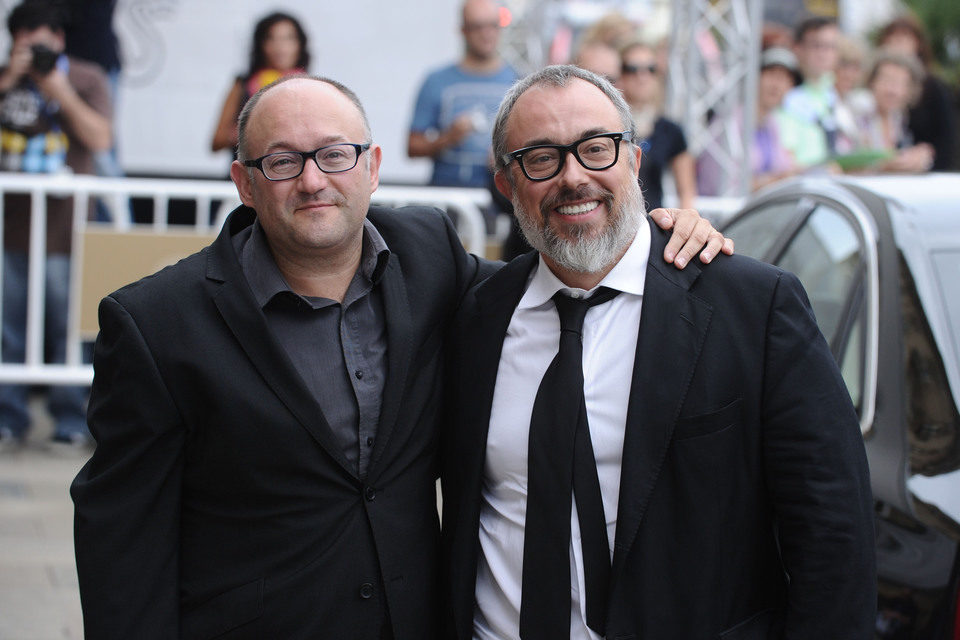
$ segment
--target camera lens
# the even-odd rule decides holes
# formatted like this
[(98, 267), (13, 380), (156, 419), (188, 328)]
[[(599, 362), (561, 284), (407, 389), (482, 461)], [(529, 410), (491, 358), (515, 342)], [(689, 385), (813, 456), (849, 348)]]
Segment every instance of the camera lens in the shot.
[(48, 74), (55, 66), (58, 57), (58, 53), (41, 44), (36, 44), (31, 47), (32, 57), (32, 61), (31, 66), (33, 70), (42, 75)]

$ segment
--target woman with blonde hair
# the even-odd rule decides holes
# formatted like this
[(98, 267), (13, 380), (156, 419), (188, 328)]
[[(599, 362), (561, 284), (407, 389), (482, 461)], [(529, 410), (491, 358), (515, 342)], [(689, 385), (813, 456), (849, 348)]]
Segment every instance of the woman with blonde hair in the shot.
[(677, 192), (678, 208), (692, 208), (696, 197), (696, 180), (695, 159), (688, 150), (685, 137), (680, 126), (662, 115), (662, 78), (656, 48), (639, 41), (634, 41), (621, 48), (621, 76), (618, 85), (631, 108), (639, 139), (635, 141), (643, 150), (639, 174), (640, 184), (647, 210), (663, 206), (663, 174), (667, 169), (672, 172)]

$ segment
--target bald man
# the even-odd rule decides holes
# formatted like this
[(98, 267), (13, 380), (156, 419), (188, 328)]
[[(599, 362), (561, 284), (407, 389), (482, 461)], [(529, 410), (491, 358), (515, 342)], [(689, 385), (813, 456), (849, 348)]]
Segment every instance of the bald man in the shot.
[(428, 157), (434, 161), (430, 185), (487, 188), (491, 180), (489, 154), (492, 121), (502, 96), (518, 77), (515, 71), (503, 61), (498, 52), (501, 28), (499, 6), (490, 0), (467, 0), (462, 7), (461, 33), (463, 37), (464, 53), (460, 60), (429, 73), (419, 90), (408, 139), (408, 156), (413, 157)]

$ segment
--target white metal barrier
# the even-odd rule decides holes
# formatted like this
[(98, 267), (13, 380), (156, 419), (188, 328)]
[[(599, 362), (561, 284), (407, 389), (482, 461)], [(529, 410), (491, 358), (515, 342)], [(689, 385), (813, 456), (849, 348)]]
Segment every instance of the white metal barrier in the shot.
[[(106, 178), (88, 176), (0, 173), (0, 247), (3, 246), (3, 220), (5, 215), (25, 215), (21, 212), (3, 211), (3, 193), (29, 194), (31, 198), (27, 301), (26, 356), (24, 363), (0, 363), (0, 383), (51, 384), (89, 384), (93, 374), (92, 366), (82, 363), (78, 318), (79, 310), (78, 292), (81, 275), (76, 250), (72, 259), (66, 364), (45, 364), (43, 354), (43, 337), (46, 224), (46, 196), (73, 197), (74, 245), (87, 225), (91, 196), (106, 204), (113, 229), (122, 231), (134, 229), (130, 206), (132, 199), (145, 199), (152, 203), (153, 217), (150, 227), (157, 234), (170, 230), (168, 219), (171, 200), (180, 199), (194, 202), (197, 214), (192, 225), (198, 232), (216, 232), (226, 216), (240, 201), (231, 181)], [(482, 210), (490, 203), (490, 195), (486, 190), (408, 186), (381, 186), (373, 196), (373, 203), (393, 206), (420, 204), (435, 206), (455, 213), (458, 230), (467, 250), (481, 255), (485, 252), (486, 236)], [(214, 202), (220, 203), (212, 218), (207, 213)], [(3, 285), (3, 274), (0, 268), (0, 292)], [(0, 296), (0, 318), (2, 318), (2, 296)]]
[[(80, 305), (77, 294), (82, 276), (77, 251), (73, 251), (68, 326), (67, 364), (47, 364), (43, 362), (43, 336), (46, 223), (46, 196), (73, 197), (75, 246), (88, 224), (90, 198), (95, 197), (105, 204), (111, 215), (110, 225), (116, 230), (127, 231), (134, 228), (130, 215), (132, 199), (143, 199), (152, 202), (153, 216), (149, 228), (157, 234), (171, 231), (168, 219), (171, 200), (194, 201), (197, 214), (191, 226), (198, 232), (216, 233), (227, 214), (240, 203), (233, 183), (228, 181), (149, 179), (61, 175), (50, 176), (9, 173), (0, 173), (0, 193), (23, 193), (31, 195), (26, 338), (26, 358), (24, 363), (0, 363), (0, 383), (53, 384), (89, 384), (93, 374), (92, 366), (82, 363), (79, 324)], [(485, 254), (487, 239), (483, 211), (490, 203), (490, 194), (484, 189), (472, 189), (383, 185), (373, 195), (373, 203), (394, 206), (417, 204), (435, 206), (455, 213), (458, 231), (467, 249), (479, 255)], [(701, 213), (718, 225), (742, 204), (739, 198), (698, 198), (697, 205)], [(3, 246), (3, 219), (5, 215), (23, 215), (23, 212), (5, 212), (0, 198), (0, 247)], [(214, 202), (220, 202), (213, 216), (207, 215)], [(2, 317), (2, 296), (0, 296), (0, 317)], [(3, 275), (0, 268), (0, 292)]]

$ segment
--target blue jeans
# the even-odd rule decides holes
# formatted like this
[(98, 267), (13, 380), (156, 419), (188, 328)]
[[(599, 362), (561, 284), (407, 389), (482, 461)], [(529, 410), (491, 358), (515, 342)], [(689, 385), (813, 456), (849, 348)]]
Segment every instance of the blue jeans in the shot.
[[(5, 251), (3, 262), (2, 361), (7, 362), (25, 362), (28, 257), (24, 252)], [(61, 254), (48, 255), (46, 261), (44, 339), (45, 361), (51, 363), (64, 363), (66, 358), (68, 300), (70, 280), (70, 256)], [(80, 435), (89, 435), (85, 415), (85, 407), (88, 391), (87, 387), (51, 385), (48, 395), (48, 408), (55, 421), (55, 437), (69, 438)], [(30, 425), (30, 417), (27, 405), (28, 385), (8, 385), (0, 385), (0, 428), (9, 429), (15, 437), (23, 437)]]

